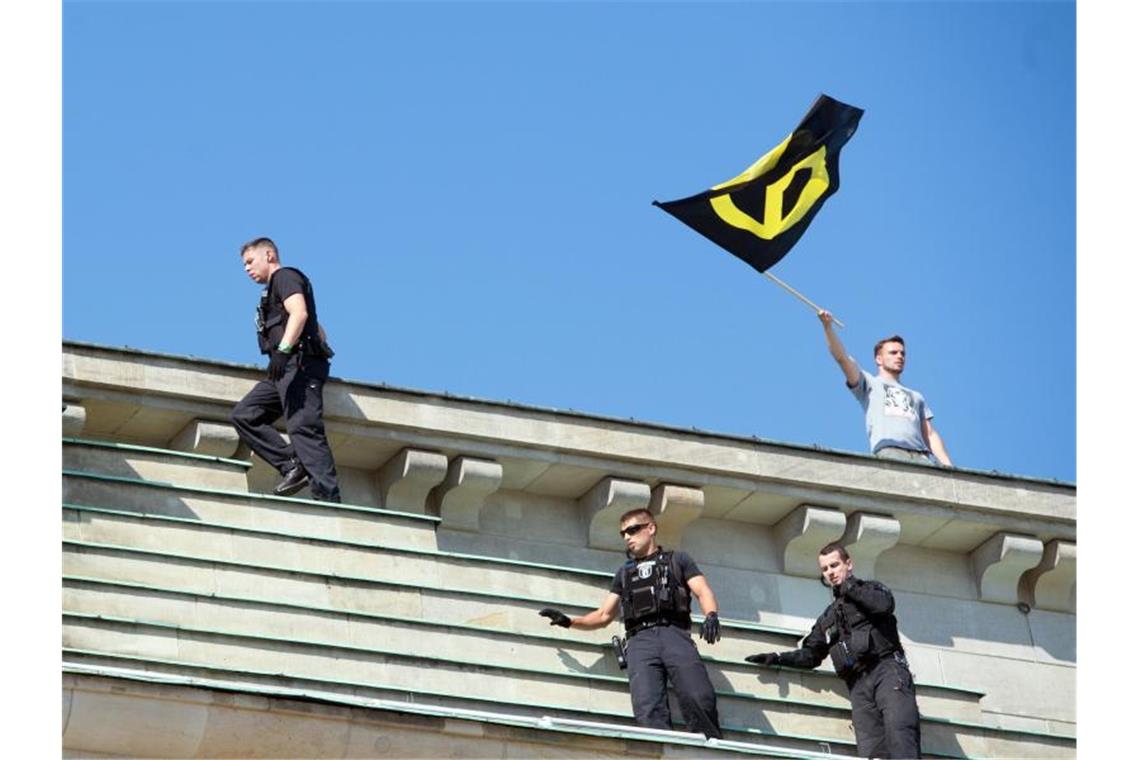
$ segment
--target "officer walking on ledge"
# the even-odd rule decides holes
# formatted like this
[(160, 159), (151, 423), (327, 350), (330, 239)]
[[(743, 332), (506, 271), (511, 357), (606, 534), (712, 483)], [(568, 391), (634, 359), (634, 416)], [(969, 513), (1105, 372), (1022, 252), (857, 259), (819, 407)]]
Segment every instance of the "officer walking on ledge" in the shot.
[(690, 597), (695, 595), (705, 616), (700, 635), (711, 645), (720, 639), (716, 599), (702, 572), (686, 552), (662, 550), (656, 543), (657, 524), (647, 509), (634, 509), (622, 516), (619, 523), (629, 559), (615, 574), (610, 592), (597, 609), (581, 617), (572, 617), (549, 607), (539, 612), (554, 625), (591, 631), (609, 625), (620, 607), (628, 638), (626, 655), (633, 712), (638, 726), (672, 730), (665, 681), (674, 687), (689, 732), (702, 733), (707, 737), (721, 738), (715, 692), (690, 633)]
[[(318, 323), (315, 299), (309, 279), (298, 269), (281, 266), (276, 244), (268, 238), (261, 237), (242, 245), (241, 254), (245, 270), (251, 279), (266, 286), (257, 310), (259, 351), (270, 356), (267, 374), (232, 410), (230, 418), (240, 438), (284, 477), (274, 488), (275, 495), (289, 496), (309, 485), (314, 499), (333, 502), (341, 501), (335, 466), (323, 424), (323, 387), (329, 372), (329, 360), (333, 354)], [(286, 442), (272, 425), (284, 414), (290, 442)]]
[(894, 614), (894, 600), (891, 591), (882, 583), (858, 579), (852, 574), (853, 562), (845, 548), (836, 542), (821, 548), (818, 558), (824, 584), (831, 588), (834, 599), (813, 626), (800, 649), (782, 653), (766, 653), (749, 656), (745, 659), (753, 664), (816, 668), (829, 655), (838, 675), (845, 680), (850, 694), (858, 755), (870, 758), (920, 758), (920, 728), (914, 681), (903, 652)]

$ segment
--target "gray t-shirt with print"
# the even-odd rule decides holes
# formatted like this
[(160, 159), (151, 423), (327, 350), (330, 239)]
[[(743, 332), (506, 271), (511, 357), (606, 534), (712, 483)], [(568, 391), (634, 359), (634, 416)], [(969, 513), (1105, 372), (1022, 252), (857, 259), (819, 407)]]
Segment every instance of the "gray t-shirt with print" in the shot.
[(932, 419), (933, 413), (919, 392), (870, 374), (860, 368), (860, 379), (850, 390), (864, 409), (868, 436), (872, 453), (889, 446), (924, 452), (929, 450), (922, 431), (922, 421)]

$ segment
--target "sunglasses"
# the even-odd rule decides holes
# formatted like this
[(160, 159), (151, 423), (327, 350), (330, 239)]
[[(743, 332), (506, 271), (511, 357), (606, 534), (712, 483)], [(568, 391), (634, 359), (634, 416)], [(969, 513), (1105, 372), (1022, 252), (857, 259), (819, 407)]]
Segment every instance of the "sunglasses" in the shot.
[(619, 531), (622, 536), (634, 536), (650, 524), (648, 523), (642, 523), (629, 526)]

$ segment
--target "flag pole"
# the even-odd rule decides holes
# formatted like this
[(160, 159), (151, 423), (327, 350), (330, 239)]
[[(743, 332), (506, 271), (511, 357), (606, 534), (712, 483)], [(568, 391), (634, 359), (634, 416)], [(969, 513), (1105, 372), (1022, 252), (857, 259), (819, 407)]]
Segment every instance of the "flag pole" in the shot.
[[(810, 307), (818, 314), (822, 309), (793, 288), (767, 271), (762, 272), (762, 274), (776, 284), (783, 288), (792, 295)], [(838, 319), (833, 317), (834, 324), (843, 329), (846, 326)]]

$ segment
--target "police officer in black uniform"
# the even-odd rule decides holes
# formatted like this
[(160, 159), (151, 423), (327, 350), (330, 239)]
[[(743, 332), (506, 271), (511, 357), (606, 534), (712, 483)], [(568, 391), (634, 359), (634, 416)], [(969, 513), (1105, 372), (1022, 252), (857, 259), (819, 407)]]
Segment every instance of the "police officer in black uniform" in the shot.
[[(270, 357), (267, 375), (232, 410), (230, 418), (240, 437), (255, 452), (284, 476), (274, 489), (276, 495), (290, 495), (309, 485), (314, 499), (335, 502), (341, 501), (335, 466), (323, 424), (323, 387), (329, 372), (329, 360), (333, 354), (319, 324), (311, 283), (299, 269), (281, 266), (276, 244), (262, 236), (243, 245), (241, 255), (246, 272), (255, 282), (266, 285), (257, 312), (259, 350)], [(273, 423), (284, 414), (290, 439), (288, 444), (274, 428)]]
[(756, 654), (745, 659), (755, 664), (815, 668), (829, 655), (839, 676), (845, 680), (850, 693), (858, 754), (863, 757), (886, 758), (920, 758), (920, 729), (914, 682), (904, 655), (894, 614), (894, 600), (891, 591), (882, 583), (858, 579), (852, 574), (853, 563), (844, 546), (833, 542), (820, 550), (819, 559), (823, 582), (832, 589), (834, 599), (815, 623), (799, 649), (789, 652)]
[(635, 509), (620, 518), (620, 532), (627, 546), (629, 559), (615, 574), (610, 591), (599, 608), (581, 617), (570, 617), (555, 609), (545, 607), (539, 614), (550, 619), (552, 625), (593, 631), (609, 624), (620, 608), (628, 639), (626, 650), (632, 706), (637, 725), (672, 730), (665, 682), (671, 682), (680, 704), (688, 731), (721, 738), (714, 688), (690, 634), (690, 598), (695, 595), (705, 616), (700, 635), (711, 645), (720, 639), (716, 599), (702, 572), (686, 552), (662, 550), (656, 543), (657, 524), (647, 509)]

